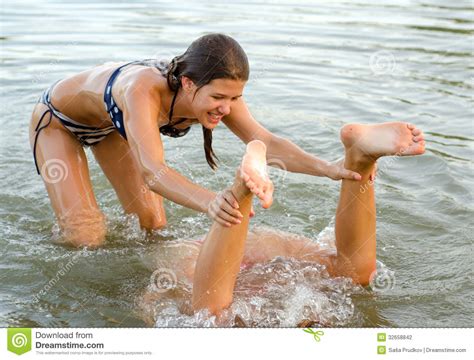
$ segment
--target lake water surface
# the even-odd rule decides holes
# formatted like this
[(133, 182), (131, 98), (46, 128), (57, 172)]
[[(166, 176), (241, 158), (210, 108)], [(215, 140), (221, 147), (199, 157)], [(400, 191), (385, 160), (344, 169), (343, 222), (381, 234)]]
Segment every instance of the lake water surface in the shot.
[[(145, 326), (138, 305), (141, 295), (149, 285), (152, 271), (143, 261), (166, 241), (199, 237), (207, 231), (211, 222), (203, 215), (167, 201), (168, 227), (150, 239), (145, 238), (133, 216), (124, 216), (115, 194), (88, 149), (89, 160), (96, 197), (108, 220), (107, 245), (98, 250), (72, 250), (53, 244), (56, 230), (55, 220), (42, 180), (36, 174), (28, 139), (28, 121), (37, 98), (50, 83), (103, 62), (134, 60), (155, 57), (169, 59), (183, 52), (193, 39), (208, 32), (224, 32), (236, 38), (247, 52), (251, 65), (251, 76), (244, 95), (256, 119), (276, 134), (291, 139), (307, 151), (327, 160), (335, 160), (343, 154), (338, 134), (340, 126), (349, 122), (374, 123), (399, 120), (412, 122), (424, 130), (428, 144), (425, 156), (381, 161), (376, 185), (378, 257), (384, 278), (374, 292), (357, 288), (345, 279), (328, 279), (320, 268), (282, 258), (243, 273), (241, 279), (249, 283), (271, 271), (277, 279), (275, 291), (261, 296), (239, 293), (232, 311), (244, 318), (255, 318), (254, 326), (290, 326), (311, 311), (333, 326), (450, 327), (472, 327), (473, 157), (473, 56), (474, 9), (471, 1), (416, 0), (412, 1), (317, 1), (300, 4), (284, 1), (235, 1), (229, 4), (206, 1), (9, 1), (3, 1), (1, 10), (0, 223), (0, 326), (51, 327), (82, 327)], [(274, 206), (268, 211), (259, 210), (251, 223), (310, 237), (328, 245), (334, 240), (332, 222), (338, 198), (339, 183), (332, 180), (271, 170), (276, 189)], [(222, 163), (216, 174), (206, 164), (202, 148), (202, 133), (198, 127), (181, 139), (164, 139), (168, 164), (198, 184), (217, 191), (229, 185), (245, 146), (222, 125), (215, 132), (214, 148)], [(213, 326), (214, 321), (201, 314), (194, 317), (180, 314), (175, 303), (166, 303), (158, 313), (156, 326)], [(48, 286), (44, 295), (35, 297)]]

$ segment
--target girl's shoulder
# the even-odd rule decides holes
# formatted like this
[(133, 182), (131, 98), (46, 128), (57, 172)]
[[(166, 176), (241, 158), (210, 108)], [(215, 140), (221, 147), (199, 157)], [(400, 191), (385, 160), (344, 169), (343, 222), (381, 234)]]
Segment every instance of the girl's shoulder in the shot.
[(141, 62), (138, 64), (129, 64), (132, 66), (127, 66), (122, 69), (120, 74), (117, 78), (114, 85), (114, 93), (120, 93), (123, 95), (138, 92), (142, 94), (151, 92), (156, 96), (160, 96), (169, 92), (166, 78), (163, 72), (158, 68), (154, 66), (148, 66)]

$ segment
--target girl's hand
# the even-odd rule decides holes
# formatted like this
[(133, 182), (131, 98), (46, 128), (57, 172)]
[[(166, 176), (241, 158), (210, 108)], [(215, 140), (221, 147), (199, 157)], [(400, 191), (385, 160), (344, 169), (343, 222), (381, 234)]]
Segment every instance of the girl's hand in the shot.
[(240, 224), (243, 217), (241, 213), (238, 209), (239, 207), (238, 203), (230, 189), (226, 189), (216, 194), (215, 198), (209, 204), (207, 213), (209, 217), (220, 224), (224, 226), (229, 227), (236, 224)]
[(361, 180), (361, 175), (357, 173), (350, 170), (344, 168), (344, 158), (343, 158), (331, 163), (329, 163), (326, 169), (326, 176), (334, 180), (339, 180), (343, 179), (356, 180), (358, 181)]
[[(355, 172), (348, 170), (344, 168), (344, 157), (332, 163), (329, 164), (326, 171), (326, 176), (334, 180), (339, 180), (343, 179), (356, 180), (358, 181), (361, 180), (361, 175)], [(375, 181), (376, 174), (377, 170), (377, 163), (375, 163), (374, 169), (369, 178), (370, 181)]]

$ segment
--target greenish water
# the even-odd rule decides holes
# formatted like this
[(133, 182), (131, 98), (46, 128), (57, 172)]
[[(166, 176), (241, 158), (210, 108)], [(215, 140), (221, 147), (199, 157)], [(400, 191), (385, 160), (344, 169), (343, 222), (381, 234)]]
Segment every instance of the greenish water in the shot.
[[(309, 152), (331, 161), (343, 155), (337, 132), (347, 122), (373, 123), (397, 120), (411, 121), (426, 131), (427, 149), (425, 156), (380, 161), (377, 182), (378, 258), (390, 283), (375, 292), (359, 291), (339, 279), (328, 280), (324, 295), (296, 278), (296, 287), (282, 287), (269, 304), (292, 300), (275, 313), (265, 312), (272, 319), (262, 320), (261, 324), (285, 325), (299, 305), (346, 302), (344, 306), (319, 308), (322, 315), (338, 317), (337, 326), (452, 327), (472, 326), (472, 207), (473, 110), (472, 106), (474, 9), (471, 1), (356, 1), (312, 2), (301, 6), (286, 2), (235, 2), (231, 5), (208, 2), (126, 1), (9, 1), (2, 2), (1, 23), (0, 212), (0, 326), (48, 326), (53, 327), (146, 326), (137, 311), (140, 296), (149, 284), (152, 271), (143, 263), (162, 241), (198, 237), (207, 231), (210, 222), (205, 216), (167, 202), (168, 228), (146, 240), (133, 217), (125, 217), (113, 190), (88, 151), (96, 198), (108, 219), (107, 246), (95, 251), (73, 251), (53, 244), (55, 221), (43, 183), (35, 170), (28, 139), (28, 122), (33, 106), (43, 89), (54, 81), (97, 64), (110, 61), (124, 61), (154, 57), (169, 58), (184, 51), (193, 39), (207, 32), (224, 32), (236, 38), (246, 50), (251, 64), (251, 77), (244, 94), (254, 116), (273, 133), (289, 138)], [(327, 243), (333, 239), (330, 225), (337, 203), (339, 184), (330, 180), (276, 171), (271, 171), (276, 186), (275, 205), (268, 211), (258, 210), (252, 223), (316, 238), (323, 229), (328, 235), (320, 240)], [(192, 180), (217, 192), (229, 183), (245, 147), (224, 125), (215, 130), (215, 150), (222, 161), (219, 170), (213, 174), (205, 162), (200, 128), (194, 129), (182, 139), (164, 139), (168, 164)], [(156, 325), (206, 325), (205, 320), (168, 313), (156, 319)], [(278, 263), (244, 274), (249, 282), (261, 272), (282, 267), (294, 275), (302, 264)], [(34, 298), (53, 279), (57, 279), (44, 295)]]

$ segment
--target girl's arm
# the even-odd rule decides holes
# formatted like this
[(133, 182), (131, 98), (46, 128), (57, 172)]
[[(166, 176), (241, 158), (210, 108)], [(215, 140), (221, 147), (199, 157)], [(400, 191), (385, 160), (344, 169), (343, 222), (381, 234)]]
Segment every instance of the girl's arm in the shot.
[(279, 167), (291, 172), (300, 173), (317, 176), (326, 176), (334, 180), (345, 179), (360, 179), (360, 175), (355, 172), (345, 169), (340, 163), (336, 164), (332, 164), (313, 155), (308, 153), (289, 140), (275, 135), (269, 131), (256, 121), (250, 112), (242, 97), (241, 96), (232, 106), (231, 114), (225, 117), (223, 121), (229, 129), (233, 132), (245, 143), (257, 139), (263, 141), (267, 147), (267, 162), (271, 165)]
[[(238, 223), (241, 216), (240, 212), (232, 206), (231, 193), (227, 192), (217, 198), (215, 193), (195, 184), (165, 164), (164, 153), (158, 121), (161, 104), (159, 92), (153, 88), (152, 82), (141, 77), (140, 82), (136, 81), (129, 85), (124, 91), (122, 108), (124, 115), (124, 123), (130, 148), (141, 170), (141, 174), (146, 184), (151, 190), (176, 203), (194, 210), (210, 214), (213, 219), (227, 225)], [(208, 210), (217, 208), (217, 212)]]

